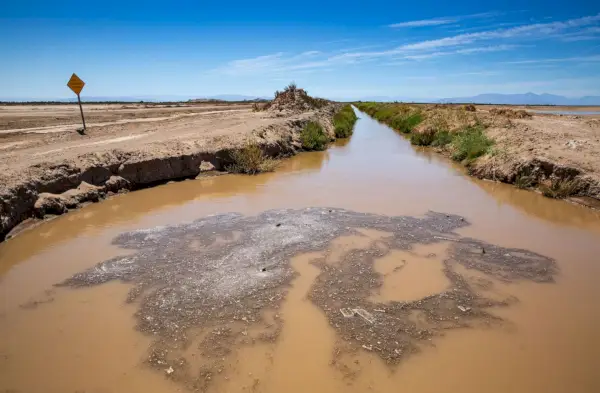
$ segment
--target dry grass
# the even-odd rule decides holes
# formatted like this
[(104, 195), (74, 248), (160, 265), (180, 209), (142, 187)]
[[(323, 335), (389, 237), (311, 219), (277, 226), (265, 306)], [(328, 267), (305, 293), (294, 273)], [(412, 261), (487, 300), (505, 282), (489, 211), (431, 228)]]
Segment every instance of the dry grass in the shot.
[(575, 179), (552, 179), (549, 184), (547, 183), (543, 183), (539, 184), (539, 188), (543, 195), (550, 198), (561, 199), (566, 198), (576, 193), (579, 187), (579, 182)]
[(246, 146), (238, 150), (231, 151), (231, 157), (234, 162), (226, 167), (227, 171), (233, 173), (251, 174), (251, 175), (260, 173), (273, 171), (279, 163), (279, 161), (266, 156), (258, 144), (249, 141)]
[(535, 181), (534, 177), (522, 174), (516, 177), (514, 183), (515, 186), (520, 189), (526, 189), (532, 187), (535, 182)]

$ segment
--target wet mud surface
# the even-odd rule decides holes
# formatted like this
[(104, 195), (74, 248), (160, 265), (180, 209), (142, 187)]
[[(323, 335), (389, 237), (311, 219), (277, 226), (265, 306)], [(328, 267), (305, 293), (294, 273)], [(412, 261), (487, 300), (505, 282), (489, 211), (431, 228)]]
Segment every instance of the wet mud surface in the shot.
[[(284, 323), (278, 313), (292, 281), (297, 274), (290, 264), (291, 257), (310, 252), (319, 252), (310, 262), (321, 270), (308, 292), (308, 298), (323, 312), (339, 339), (336, 351), (368, 351), (376, 354), (392, 366), (420, 350), (432, 339), (450, 329), (502, 323), (501, 319), (492, 313), (491, 308), (509, 306), (516, 299), (487, 297), (485, 289), (492, 285), (492, 280), (468, 281), (459, 272), (465, 269), (482, 273), (495, 281), (509, 282), (523, 280), (544, 283), (553, 282), (558, 270), (554, 260), (526, 250), (505, 248), (460, 236), (453, 231), (469, 224), (463, 217), (431, 212), (422, 218), (405, 216), (392, 217), (328, 208), (309, 208), (298, 210), (273, 210), (254, 216), (227, 214), (211, 216), (187, 224), (130, 232), (118, 236), (113, 243), (124, 248), (138, 250), (135, 254), (108, 260), (63, 282), (62, 287), (86, 287), (117, 280), (133, 284), (126, 301), (137, 305), (136, 319), (137, 329), (155, 337), (146, 363), (193, 390), (205, 390), (218, 374), (225, 373), (229, 355), (243, 345), (276, 341)], [(384, 279), (374, 268), (375, 261), (395, 250), (410, 250), (419, 245), (442, 244), (448, 244), (442, 268), (449, 285), (445, 290), (416, 300), (383, 302), (373, 301), (373, 295), (382, 287)], [(385, 233), (366, 248), (349, 250), (332, 262), (326, 255), (333, 240), (345, 235), (360, 236), (363, 229)], [(190, 349), (200, 352), (202, 358), (186, 356)]]

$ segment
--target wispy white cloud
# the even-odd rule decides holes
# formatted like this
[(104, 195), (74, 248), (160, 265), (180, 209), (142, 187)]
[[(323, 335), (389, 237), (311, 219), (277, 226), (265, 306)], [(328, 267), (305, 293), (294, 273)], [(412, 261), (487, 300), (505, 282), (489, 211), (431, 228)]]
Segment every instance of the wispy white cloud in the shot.
[(548, 63), (573, 62), (600, 62), (600, 55), (592, 55), (590, 56), (583, 56), (560, 58), (533, 59), (529, 60), (513, 61), (503, 62), (506, 64), (525, 64)]
[[(461, 56), (479, 53), (507, 51), (522, 47), (522, 40), (560, 39), (562, 37), (579, 37), (582, 32), (588, 35), (595, 35), (600, 29), (597, 25), (600, 20), (600, 14), (561, 21), (523, 25), (507, 28), (494, 29), (481, 32), (462, 34), (430, 40), (409, 43), (386, 49), (366, 51), (329, 52), (325, 53), (315, 50), (306, 51), (295, 55), (281, 52), (245, 59), (231, 61), (218, 69), (218, 72), (230, 75), (244, 75), (274, 73), (284, 74), (303, 70), (328, 69), (376, 61), (378, 65), (399, 65), (407, 61), (421, 61), (446, 56)], [(526, 60), (510, 63), (513, 64), (548, 63), (570, 61), (588, 62), (597, 61), (595, 56), (581, 56), (564, 59), (554, 59)], [(480, 45), (485, 41), (493, 41), (499, 44), (489, 45)]]
[(405, 28), (422, 27), (437, 26), (451, 24), (456, 23), (460, 21), (465, 19), (486, 18), (496, 16), (501, 13), (495, 12), (485, 12), (487, 13), (482, 13), (459, 16), (449, 17), (440, 17), (428, 19), (401, 22), (388, 25), (388, 27), (395, 28)]
[(388, 25), (389, 27), (394, 28), (417, 27), (435, 26), (454, 23), (459, 20), (455, 18), (432, 18), (434, 19), (421, 20), (402, 22)]
[(436, 57), (447, 56), (461, 54), (468, 54), (490, 52), (494, 52), (511, 50), (517, 47), (517, 45), (499, 45), (495, 46), (490, 46), (478, 47), (459, 49), (451, 51), (441, 51), (422, 54), (412, 55), (407, 55), (402, 58), (412, 60), (419, 60), (428, 59)]
[(474, 33), (461, 34), (454, 36), (431, 40), (405, 45), (398, 49), (413, 50), (435, 49), (440, 47), (453, 46), (472, 44), (474, 41), (497, 39), (508, 39), (524, 37), (541, 38), (554, 35), (569, 29), (592, 25), (600, 20), (600, 13), (596, 15), (573, 19), (565, 21), (559, 21), (547, 23), (539, 23), (519, 26), (510, 28), (498, 29)]

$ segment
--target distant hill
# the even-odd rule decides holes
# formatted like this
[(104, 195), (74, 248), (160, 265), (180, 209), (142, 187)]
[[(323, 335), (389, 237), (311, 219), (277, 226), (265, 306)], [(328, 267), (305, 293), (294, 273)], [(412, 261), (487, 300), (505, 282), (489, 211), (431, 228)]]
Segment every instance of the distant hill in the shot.
[(533, 93), (517, 94), (491, 94), (482, 94), (470, 97), (463, 97), (443, 99), (436, 101), (440, 103), (465, 103), (488, 104), (526, 105), (570, 105), (574, 106), (595, 105), (600, 105), (600, 96), (588, 96), (577, 98), (572, 98), (550, 94), (537, 94)]

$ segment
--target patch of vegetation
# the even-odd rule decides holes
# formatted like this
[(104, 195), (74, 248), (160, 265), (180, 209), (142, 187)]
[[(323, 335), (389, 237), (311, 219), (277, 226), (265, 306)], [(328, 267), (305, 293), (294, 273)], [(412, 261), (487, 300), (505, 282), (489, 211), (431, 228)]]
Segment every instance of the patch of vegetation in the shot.
[(330, 140), (319, 123), (311, 121), (310, 120), (304, 128), (301, 133), (300, 138), (303, 148), (307, 150), (325, 150)]
[(442, 147), (452, 143), (453, 138), (450, 132), (446, 131), (438, 131), (435, 135), (435, 137), (431, 144), (431, 146)]
[(529, 188), (534, 184), (535, 180), (532, 176), (530, 176), (523, 174), (519, 174), (515, 179), (514, 184), (517, 188), (521, 189), (525, 189)]
[(436, 135), (435, 131), (431, 129), (427, 129), (422, 132), (418, 132), (412, 133), (410, 138), (411, 144), (421, 146), (428, 146), (432, 144), (435, 139)]
[(258, 144), (254, 142), (249, 142), (246, 146), (238, 150), (231, 151), (231, 157), (234, 162), (226, 167), (227, 172), (235, 173), (250, 174), (252, 175), (263, 172), (269, 172), (274, 170), (279, 163), (279, 161), (266, 156)]
[(452, 140), (452, 144), (454, 148), (454, 152), (452, 158), (457, 161), (464, 161), (468, 163), (487, 153), (493, 144), (493, 141), (487, 137), (482, 126), (467, 127), (464, 131), (457, 133)]
[(335, 129), (335, 134), (336, 138), (346, 138), (352, 135), (354, 125), (358, 118), (355, 113), (350, 104), (343, 107), (333, 118), (333, 122)]
[[(440, 147), (451, 146), (454, 159), (468, 164), (477, 158), (490, 152), (493, 142), (484, 132), (485, 126), (473, 112), (474, 107), (468, 105), (463, 107), (454, 107), (435, 105), (422, 107), (418, 107), (405, 104), (390, 104), (370, 102), (359, 102), (356, 106), (377, 120), (383, 122), (398, 131), (410, 135), (411, 144), (422, 146), (435, 146)], [(420, 130), (415, 129), (420, 125)]]
[(550, 184), (539, 184), (539, 188), (543, 195), (550, 198), (561, 199), (566, 198), (576, 193), (579, 187), (579, 182), (575, 179), (567, 180), (569, 179), (552, 179)]
[(412, 132), (414, 128), (422, 122), (423, 118), (420, 112), (414, 112), (416, 113), (400, 114), (391, 119), (390, 126), (396, 130), (407, 134)]

